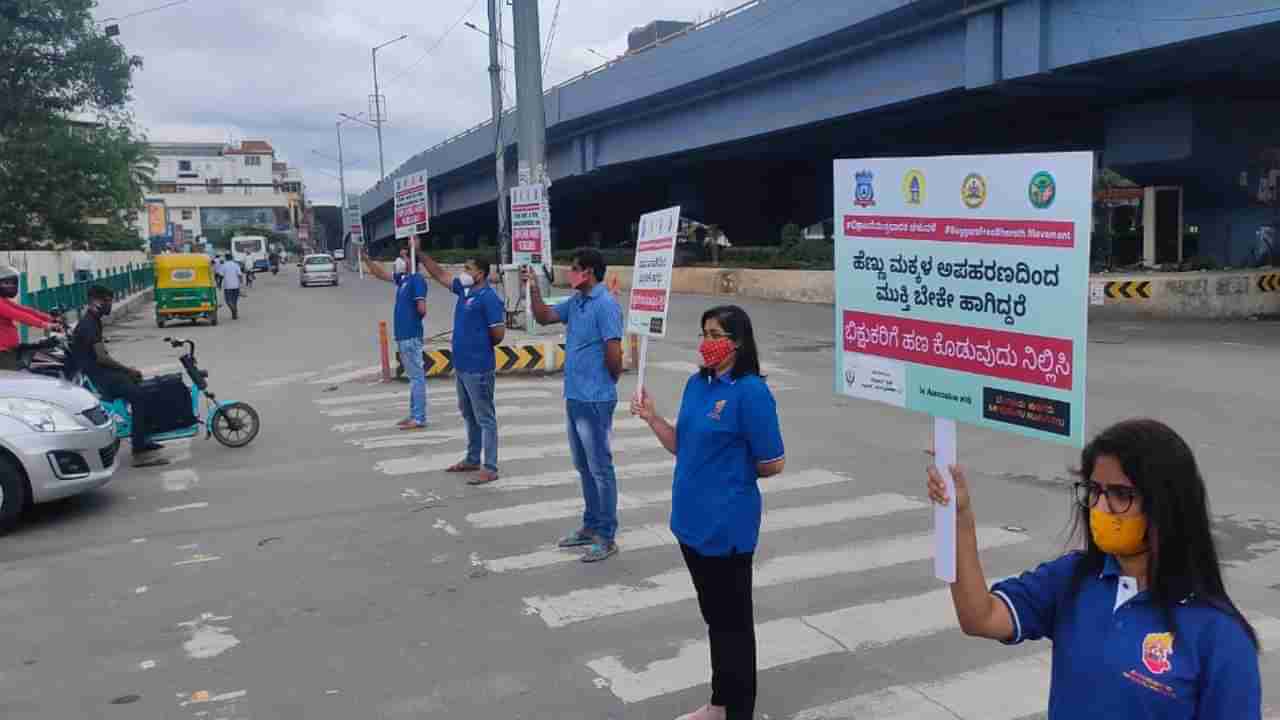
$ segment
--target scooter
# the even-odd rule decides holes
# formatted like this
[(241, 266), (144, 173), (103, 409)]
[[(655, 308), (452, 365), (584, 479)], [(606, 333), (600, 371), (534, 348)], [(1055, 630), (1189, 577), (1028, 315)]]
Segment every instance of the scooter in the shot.
[[(194, 423), (177, 429), (148, 436), (152, 441), (161, 442), (196, 437), (204, 427), (207, 437), (215, 438), (226, 447), (239, 448), (246, 446), (255, 439), (260, 430), (260, 420), (257, 411), (246, 403), (237, 401), (231, 402), (219, 401), (208, 388), (208, 371), (199, 368), (196, 359), (194, 341), (180, 338), (163, 338), (175, 349), (186, 346), (187, 350), (178, 358), (192, 384), (190, 388)], [(116, 422), (117, 437), (126, 438), (132, 434), (132, 415), (126, 401), (120, 398), (102, 403)], [(79, 383), (96, 395), (101, 395), (86, 376), (79, 375)], [(207, 406), (201, 415), (201, 395), (207, 399)]]
[[(46, 337), (34, 342), (19, 344), (16, 348), (18, 355), (18, 368), (34, 374), (63, 379), (68, 350), (65, 335), (53, 331)], [(63, 312), (62, 308), (54, 307), (48, 313), (60, 324), (64, 324)]]

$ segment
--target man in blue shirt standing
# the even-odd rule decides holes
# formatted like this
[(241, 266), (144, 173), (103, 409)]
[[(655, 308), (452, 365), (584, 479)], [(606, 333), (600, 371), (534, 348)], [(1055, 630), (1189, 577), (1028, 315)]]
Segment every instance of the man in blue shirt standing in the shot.
[[(498, 480), (497, 453), (497, 427), (495, 403), (496, 368), (494, 347), (502, 342), (505, 335), (505, 309), (503, 301), (488, 283), (490, 261), (477, 257), (466, 261), (462, 272), (454, 278), (428, 255), (422, 254), (417, 256), (431, 277), (457, 295), (452, 336), (453, 361), (460, 412), (467, 425), (468, 444), (466, 457), (446, 470), (453, 473), (476, 472), (467, 484), (480, 485)], [(480, 462), (483, 449), (483, 467)]]
[[(390, 274), (378, 263), (373, 263), (366, 253), (364, 259), (367, 268), (374, 276), (396, 285), (394, 313), (394, 332), (398, 350), (410, 381), (410, 416), (398, 423), (398, 427), (403, 430), (419, 430), (425, 428), (427, 423), (427, 407), (424, 359), (424, 337), (423, 322), (426, 312), (427, 283), (419, 272), (410, 272), (403, 274)], [(417, 237), (411, 240), (417, 246)]]
[(617, 552), (617, 484), (610, 444), (617, 399), (616, 383), (623, 370), (622, 337), (622, 313), (617, 303), (603, 285), (607, 265), (599, 251), (588, 248), (577, 250), (569, 272), (569, 283), (577, 294), (552, 308), (544, 303), (528, 268), (523, 273), (523, 281), (530, 284), (531, 310), (539, 324), (565, 323), (566, 327), (566, 363), (564, 371), (564, 391), (568, 416), (568, 438), (575, 467), (581, 476), (585, 506), (582, 527), (558, 542), (561, 547), (590, 546), (582, 558), (585, 563), (604, 560)]

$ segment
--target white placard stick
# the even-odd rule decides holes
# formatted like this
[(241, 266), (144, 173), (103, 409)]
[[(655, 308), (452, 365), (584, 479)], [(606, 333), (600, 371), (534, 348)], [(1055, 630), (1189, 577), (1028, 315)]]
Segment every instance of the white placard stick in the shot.
[(649, 339), (649, 335), (642, 335), (640, 339), (640, 346), (639, 357), (637, 365), (638, 369), (638, 376), (635, 394), (637, 399), (642, 398), (644, 385), (647, 353)]
[(957, 463), (957, 432), (955, 419), (934, 417), (934, 462), (945, 483), (947, 496), (952, 500), (945, 505), (934, 504), (935, 561), (935, 577), (947, 583), (956, 583), (956, 489), (950, 468)]

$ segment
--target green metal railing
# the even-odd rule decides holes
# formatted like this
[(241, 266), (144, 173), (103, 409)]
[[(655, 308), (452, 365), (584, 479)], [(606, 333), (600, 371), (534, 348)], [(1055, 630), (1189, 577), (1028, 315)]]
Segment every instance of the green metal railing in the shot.
[[(68, 282), (66, 273), (59, 273), (54, 279), (57, 283), (52, 285), (50, 276), (31, 278), (24, 272), (20, 277), (20, 303), (46, 312), (56, 307), (66, 312), (75, 311), (78, 315), (88, 303), (87, 290), (94, 285), (102, 285), (111, 289), (119, 301), (151, 287), (155, 284), (152, 264), (129, 264), (96, 271), (92, 279)], [(22, 331), (25, 342), (27, 329), (23, 327)], [(38, 288), (32, 288), (33, 280), (38, 284)]]

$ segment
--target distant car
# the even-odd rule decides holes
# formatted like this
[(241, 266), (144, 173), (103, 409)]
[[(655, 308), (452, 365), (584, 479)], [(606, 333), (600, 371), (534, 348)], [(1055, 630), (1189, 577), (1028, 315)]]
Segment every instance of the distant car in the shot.
[(305, 257), (301, 263), (300, 286), (305, 287), (317, 284), (336, 286), (340, 284), (336, 262), (330, 254), (312, 254)]
[(99, 488), (111, 480), (116, 470), (120, 443), (112, 420), (97, 398), (84, 389), (62, 380), (28, 373), (2, 371), (0, 375), (0, 532), (11, 528), (28, 505), (52, 501)]
[(341, 248), (335, 249), (332, 253), (332, 257), (336, 260), (345, 260), (345, 250)]

